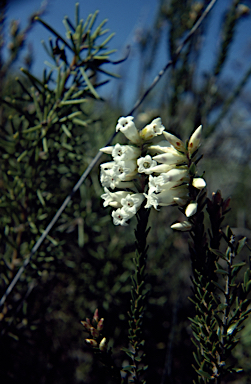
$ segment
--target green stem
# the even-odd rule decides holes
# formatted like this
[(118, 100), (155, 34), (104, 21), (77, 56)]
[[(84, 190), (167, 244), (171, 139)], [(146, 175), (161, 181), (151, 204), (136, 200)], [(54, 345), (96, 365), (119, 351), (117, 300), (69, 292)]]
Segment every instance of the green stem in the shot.
[(137, 384), (142, 384), (146, 381), (142, 381), (142, 372), (148, 368), (143, 363), (144, 354), (143, 351), (144, 341), (142, 333), (142, 326), (146, 296), (145, 287), (145, 280), (146, 276), (145, 272), (147, 253), (147, 243), (146, 241), (150, 228), (147, 229), (148, 221), (150, 210), (147, 210), (141, 207), (137, 214), (137, 226), (135, 231), (136, 243), (135, 241), (136, 248), (135, 257), (133, 261), (135, 268), (134, 276), (132, 276), (131, 303), (129, 314), (129, 338), (132, 364), (130, 373), (132, 377), (131, 382)]

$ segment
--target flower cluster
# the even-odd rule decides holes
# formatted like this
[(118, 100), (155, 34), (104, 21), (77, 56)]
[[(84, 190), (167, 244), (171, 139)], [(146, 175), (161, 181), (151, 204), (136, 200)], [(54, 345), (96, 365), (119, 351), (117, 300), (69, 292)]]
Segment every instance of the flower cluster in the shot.
[[(105, 207), (109, 205), (116, 209), (112, 213), (114, 225), (128, 225), (127, 221), (134, 216), (145, 200), (145, 208), (165, 206), (176, 204), (186, 208), (185, 215), (189, 217), (195, 214), (197, 209), (197, 202), (193, 201), (189, 193), (192, 187), (199, 190), (204, 188), (206, 184), (203, 178), (195, 177), (195, 159), (197, 150), (200, 145), (202, 126), (198, 127), (186, 144), (175, 136), (165, 131), (160, 118), (155, 119), (140, 131), (136, 127), (131, 116), (119, 118), (115, 131), (121, 131), (131, 143), (124, 145), (119, 144), (99, 149), (104, 153), (112, 155), (114, 160), (101, 165), (101, 174), (100, 179), (105, 192), (102, 196)], [(189, 222), (184, 222), (180, 228), (174, 227), (174, 229), (187, 230)], [(156, 144), (151, 141), (156, 140), (158, 136), (164, 136), (163, 140), (159, 139)]]
[(93, 316), (92, 323), (88, 317), (85, 321), (81, 321), (81, 323), (89, 334), (90, 338), (85, 339), (85, 342), (95, 348), (99, 348), (101, 352), (105, 351), (107, 347), (106, 338), (101, 336), (101, 332), (103, 329), (104, 318), (99, 319), (98, 310), (99, 309), (96, 309)]

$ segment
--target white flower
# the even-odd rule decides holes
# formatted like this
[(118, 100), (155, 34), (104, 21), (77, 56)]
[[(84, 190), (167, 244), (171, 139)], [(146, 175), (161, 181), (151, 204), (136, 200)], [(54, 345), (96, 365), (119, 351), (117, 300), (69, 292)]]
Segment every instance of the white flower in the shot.
[(116, 126), (116, 132), (120, 131), (133, 143), (139, 144), (141, 141), (139, 133), (133, 121), (131, 121), (135, 118), (131, 116), (126, 116), (128, 117), (121, 117), (118, 121), (117, 125)]
[(154, 173), (163, 173), (168, 171), (173, 168), (171, 167), (173, 166), (171, 166), (167, 164), (160, 164), (162, 165), (157, 165), (148, 169), (147, 173), (149, 174)]
[[(188, 148), (179, 138), (165, 131), (160, 118), (156, 118), (139, 132), (134, 124), (132, 116), (120, 117), (116, 126), (116, 131), (120, 131), (130, 140), (132, 145), (124, 145), (118, 144), (101, 148), (100, 151), (113, 156), (113, 160), (101, 165), (100, 181), (104, 188), (104, 194), (100, 197), (104, 200), (103, 204), (105, 207), (109, 205), (116, 209), (112, 214), (114, 224), (124, 226), (128, 225), (127, 221), (133, 217), (137, 212), (146, 197), (145, 208), (153, 207), (157, 210), (159, 206), (178, 205), (185, 209), (185, 213), (187, 217), (193, 216), (197, 211), (197, 203), (191, 201), (189, 194), (189, 184), (200, 190), (206, 187), (205, 179), (195, 176), (191, 182), (192, 174), (196, 176), (196, 171), (190, 173), (188, 168), (191, 164), (191, 158), (200, 145), (202, 126), (198, 127), (192, 135), (188, 143)], [(171, 226), (174, 229), (183, 231), (192, 229), (192, 224), (185, 220), (183, 223), (176, 223)], [(162, 134), (164, 134), (166, 140), (160, 141), (156, 144), (148, 146), (144, 141), (148, 141)], [(136, 193), (132, 191), (148, 189), (148, 193)], [(112, 192), (108, 189), (115, 189), (116, 188), (122, 191)], [(143, 178), (142, 173), (150, 176)], [(144, 184), (148, 179), (148, 187)], [(141, 157), (144, 150), (144, 157)], [(125, 191), (130, 188), (130, 192)]]
[(163, 135), (164, 135), (166, 139), (175, 149), (184, 153), (186, 152), (186, 149), (184, 144), (180, 139), (173, 135), (168, 132), (165, 132), (164, 130)]
[(140, 131), (140, 137), (144, 140), (150, 140), (158, 135), (161, 135), (165, 128), (162, 124), (161, 119), (162, 118), (156, 118), (149, 124)]
[(166, 181), (164, 176), (167, 175), (163, 173), (159, 176), (153, 177), (154, 176), (150, 175), (149, 180), (148, 187), (149, 185), (149, 191), (152, 192), (160, 192), (167, 189), (170, 189), (180, 184), (179, 183), (178, 181)]
[(117, 173), (114, 173), (113, 169), (102, 169), (101, 167), (101, 170), (100, 181), (103, 187), (105, 187), (113, 189), (119, 185), (120, 180), (116, 174)]
[(137, 194), (128, 194), (125, 198), (121, 199), (121, 203), (125, 212), (132, 215), (136, 214), (137, 211), (141, 205), (144, 199), (144, 195), (140, 193), (135, 193)]
[(136, 161), (134, 160), (130, 160), (126, 161), (119, 161), (115, 162), (115, 164), (113, 168), (113, 170), (116, 174), (118, 178), (122, 181), (128, 181), (133, 179), (133, 178), (137, 173), (137, 168)]
[(174, 198), (177, 197), (186, 197), (188, 194), (188, 187), (186, 186), (180, 186), (182, 187), (177, 187), (169, 189), (163, 189), (158, 195), (158, 205), (162, 206), (166, 206), (170, 205), (175, 204)]
[(149, 146), (148, 149), (150, 152), (151, 153), (164, 153), (168, 151), (168, 148), (170, 148), (170, 144), (168, 143), (164, 140), (156, 144)]
[(112, 154), (112, 155), (115, 161), (124, 160), (129, 160), (136, 159), (140, 156), (141, 152), (142, 151), (138, 148), (130, 145), (121, 145), (118, 143), (113, 147)]
[(156, 210), (158, 206), (168, 206), (174, 204), (175, 204), (174, 198), (177, 197), (186, 197), (188, 194), (188, 187), (186, 186), (180, 186), (182, 187), (177, 187), (169, 189), (163, 189), (160, 193), (150, 192), (148, 190), (148, 194), (144, 194), (144, 195), (147, 199), (147, 203), (144, 208), (150, 208), (152, 205)]
[(145, 173), (147, 174), (152, 173), (149, 169), (157, 165), (157, 162), (152, 159), (150, 155), (147, 155), (147, 156), (139, 158), (137, 161), (138, 168), (138, 172), (141, 173)]
[(109, 205), (113, 207), (113, 208), (117, 208), (122, 207), (121, 200), (121, 199), (125, 198), (128, 194), (129, 193), (125, 191), (111, 192), (105, 187), (104, 190), (105, 192), (106, 193), (101, 195), (101, 198), (105, 200), (103, 204), (104, 208), (105, 207)]
[(204, 179), (202, 178), (194, 178), (192, 182), (192, 184), (195, 188), (200, 189), (202, 189), (206, 187), (206, 183)]
[(188, 145), (188, 151), (190, 154), (190, 156), (196, 151), (200, 144), (201, 137), (202, 133), (202, 125), (200, 125), (195, 131), (190, 138)]
[(149, 176), (148, 189), (149, 187), (148, 192), (148, 194), (151, 194), (153, 192), (160, 192), (158, 180), (158, 176), (155, 177), (151, 175)]
[(113, 168), (115, 164), (115, 161), (109, 161), (111, 162), (107, 162), (100, 165), (101, 169), (102, 172), (102, 170), (105, 171)]
[(128, 226), (127, 225), (129, 224), (126, 221), (130, 219), (133, 215), (128, 214), (123, 208), (118, 208), (117, 210), (112, 212), (113, 221), (114, 225)]
[(162, 184), (169, 182), (182, 181), (186, 176), (188, 176), (188, 169), (176, 168), (174, 168), (165, 173), (161, 173), (159, 177), (160, 177), (162, 181), (161, 180)]
[(194, 203), (190, 203), (186, 208), (185, 213), (186, 217), (190, 217), (192, 216), (197, 212), (197, 208), (198, 204), (193, 202)]
[(147, 204), (146, 202), (145, 208), (151, 208), (153, 206), (157, 211), (158, 203), (158, 195), (154, 192), (148, 191), (148, 194), (146, 194), (144, 193), (145, 198), (147, 199)]
[(176, 148), (169, 147), (167, 151), (165, 153), (154, 156), (153, 159), (160, 163), (169, 164), (178, 164), (184, 162), (186, 163), (188, 160), (185, 155), (182, 154), (175, 149)]
[(191, 229), (192, 228), (192, 224), (190, 222), (186, 221), (182, 222), (179, 222), (172, 225), (171, 224), (171, 228), (176, 230), (183, 231), (187, 231)]
[[(113, 161), (105, 163), (100, 165), (101, 169), (100, 181), (103, 187), (111, 188), (112, 189), (121, 187), (120, 186), (121, 181), (125, 181), (127, 182), (132, 180), (137, 173), (137, 169), (136, 160), (132, 160), (128, 161)], [(131, 183), (129, 188), (134, 185)], [(126, 184), (124, 188), (127, 188)]]

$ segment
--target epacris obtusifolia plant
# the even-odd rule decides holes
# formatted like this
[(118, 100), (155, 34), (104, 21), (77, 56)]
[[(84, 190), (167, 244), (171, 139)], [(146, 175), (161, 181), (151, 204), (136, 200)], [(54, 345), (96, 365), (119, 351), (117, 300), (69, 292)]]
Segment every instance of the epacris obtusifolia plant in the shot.
[[(92, 346), (103, 363), (116, 375), (111, 376), (118, 382), (145, 383), (147, 379), (144, 348), (144, 315), (147, 293), (146, 286), (147, 236), (149, 232), (148, 221), (151, 208), (158, 210), (164, 206), (177, 206), (184, 215), (184, 221), (173, 223), (170, 228), (180, 231), (189, 231), (191, 239), (190, 247), (193, 275), (192, 279), (194, 295), (191, 299), (195, 307), (195, 316), (190, 318), (196, 349), (194, 353), (195, 363), (194, 368), (198, 378), (193, 383), (212, 383), (219, 384), (226, 374), (242, 371), (226, 362), (238, 341), (237, 334), (243, 327), (242, 323), (247, 318), (249, 313), (251, 282), (250, 269), (245, 271), (243, 284), (238, 280), (237, 275), (246, 263), (234, 263), (235, 258), (246, 243), (246, 237), (237, 242), (230, 228), (224, 233), (222, 229), (222, 223), (225, 215), (228, 211), (230, 199), (223, 200), (220, 191), (214, 193), (211, 201), (206, 195), (206, 183), (203, 177), (198, 174), (197, 165), (202, 156), (198, 154), (201, 143), (202, 129), (201, 124), (185, 143), (165, 129), (159, 116), (139, 131), (131, 116), (119, 118), (115, 131), (121, 131), (130, 143), (122, 145), (118, 143), (101, 149), (102, 152), (112, 156), (112, 161), (101, 164), (100, 180), (105, 192), (102, 196), (104, 207), (113, 207), (112, 216), (114, 225), (127, 226), (129, 221), (136, 215), (137, 223), (135, 233), (135, 243), (134, 272), (132, 276), (131, 305), (128, 314), (128, 348), (122, 348), (132, 361), (128, 366), (115, 369), (112, 357), (112, 351), (108, 347), (106, 338), (100, 338), (99, 332), (93, 330), (90, 321), (82, 323), (91, 336), (85, 341)], [(209, 240), (205, 229), (204, 214), (205, 206), (210, 219)], [(227, 249), (225, 253), (220, 250), (222, 239), (227, 243)], [(118, 375), (119, 370), (125, 374)], [(93, 320), (93, 324), (100, 324)]]

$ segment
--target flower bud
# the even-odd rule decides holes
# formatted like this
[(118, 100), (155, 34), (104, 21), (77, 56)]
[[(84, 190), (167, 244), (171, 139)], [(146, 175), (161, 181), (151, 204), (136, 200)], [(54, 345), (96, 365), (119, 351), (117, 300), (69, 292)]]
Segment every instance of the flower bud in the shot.
[(243, 16), (246, 16), (250, 14), (250, 8), (247, 6), (243, 4), (238, 4), (236, 10), (236, 17), (239, 18)]
[(192, 228), (192, 224), (190, 222), (186, 221), (182, 222), (176, 223), (171, 226), (172, 229), (182, 231), (188, 231)]
[(104, 337), (101, 341), (99, 345), (100, 352), (101, 350), (102, 352), (106, 350), (107, 346), (106, 342), (106, 338)]
[(98, 323), (97, 326), (97, 330), (100, 331), (103, 329), (104, 318), (101, 318)]
[(108, 147), (104, 147), (100, 149), (100, 151), (106, 154), (107, 154), (111, 155), (114, 147), (112, 146), (106, 146)]
[(93, 338), (98, 338), (99, 334), (99, 331), (93, 327), (91, 327), (90, 330), (90, 332)]
[(168, 132), (165, 132), (164, 130), (163, 135), (164, 135), (166, 139), (175, 149), (184, 153), (186, 152), (185, 146), (183, 142), (180, 139), (173, 135)]
[(190, 217), (194, 215), (197, 211), (197, 205), (199, 204), (195, 203), (190, 203), (187, 207), (185, 211), (185, 213), (186, 217)]
[(192, 184), (195, 188), (200, 190), (206, 187), (206, 183), (204, 179), (202, 178), (194, 178), (192, 182)]
[(98, 312), (98, 308), (97, 308), (94, 313), (93, 320), (94, 322), (98, 323), (99, 319)]
[(85, 321), (81, 321), (81, 324), (85, 327), (86, 331), (89, 331), (91, 327), (89, 323)]
[(92, 339), (85, 339), (85, 341), (88, 345), (89, 344), (94, 347), (97, 347), (98, 345), (97, 341), (96, 341)]
[(201, 137), (202, 131), (202, 125), (200, 125), (195, 131), (190, 138), (188, 145), (188, 150), (190, 154), (190, 156), (197, 150), (200, 144)]

